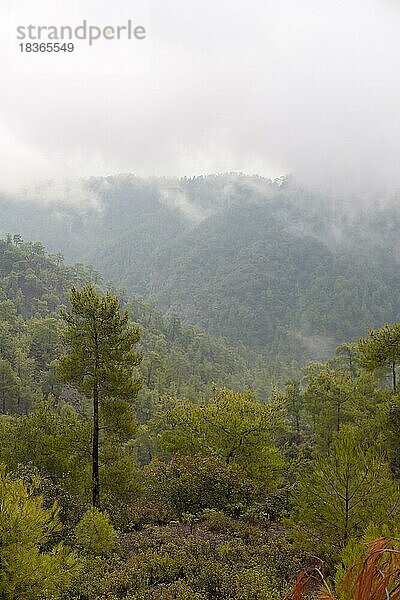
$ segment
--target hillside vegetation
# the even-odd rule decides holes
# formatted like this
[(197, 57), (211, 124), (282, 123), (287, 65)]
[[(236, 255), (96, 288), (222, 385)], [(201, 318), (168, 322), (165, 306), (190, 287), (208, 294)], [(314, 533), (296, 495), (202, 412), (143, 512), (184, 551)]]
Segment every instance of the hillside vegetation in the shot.
[(178, 314), (182, 322), (195, 325), (262, 353), (278, 377), (284, 365), (304, 365), (308, 359), (327, 359), (339, 342), (359, 336), (369, 327), (395, 321), (399, 313), (398, 228), (400, 217), (397, 209), (375, 208), (367, 214), (357, 200), (335, 198), (309, 193), (289, 179), (274, 182), (258, 177), (229, 174), (189, 179), (140, 179), (129, 175), (89, 179), (62, 191), (49, 187), (30, 192), (23, 201), (2, 200), (2, 231), (22, 233), (27, 239), (42, 239), (52, 250), (64, 252), (69, 260), (92, 264), (116, 285), (152, 301), (167, 315)]
[(259, 356), (181, 324), (179, 316), (163, 317), (156, 309), (118, 290), (105, 290), (98, 273), (81, 265), (65, 266), (61, 255), (48, 255), (41, 244), (8, 237), (0, 241), (0, 597), (8, 600), (296, 600), (306, 593), (319, 597), (358, 600), (365, 589), (376, 589), (378, 600), (398, 597), (399, 581), (397, 552), (400, 523), (399, 456), (400, 401), (397, 372), (400, 359), (400, 324), (369, 331), (358, 342), (342, 344), (328, 362), (314, 362), (278, 387), (272, 384)]

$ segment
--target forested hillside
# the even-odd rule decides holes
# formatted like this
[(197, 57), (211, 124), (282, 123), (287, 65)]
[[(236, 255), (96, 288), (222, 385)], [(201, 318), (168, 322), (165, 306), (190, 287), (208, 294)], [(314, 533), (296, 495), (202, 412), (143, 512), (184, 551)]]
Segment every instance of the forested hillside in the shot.
[[(48, 255), (41, 243), (23, 242), (20, 236), (9, 237), (0, 241), (0, 270), (1, 368), (10, 388), (9, 394), (2, 393), (4, 408), (8, 410), (18, 401), (22, 411), (30, 407), (34, 398), (40, 397), (40, 384), (44, 393), (55, 393), (52, 364), (60, 347), (58, 336), (60, 321), (60, 309), (66, 305), (69, 288), (91, 282), (103, 286), (101, 275), (92, 269), (79, 264), (71, 266), (65, 265), (60, 254)], [(166, 318), (153, 306), (120, 291), (121, 304), (129, 309), (132, 319), (139, 324), (142, 334), (140, 343), (144, 356), (141, 366), (144, 384), (140, 394), (143, 410), (147, 410), (159, 393), (175, 393), (191, 399), (210, 396), (214, 385), (227, 385), (242, 389), (252, 386), (262, 398), (270, 391), (271, 373), (261, 357), (242, 348), (230, 346), (221, 338), (215, 338), (194, 327), (183, 326), (178, 315)]]
[(106, 290), (98, 273), (81, 265), (65, 266), (61, 255), (48, 255), (41, 243), (23, 242), (19, 235), (0, 240), (0, 597), (6, 600), (299, 600), (323, 594), (331, 600), (368, 598), (361, 589), (378, 590), (376, 599), (397, 598), (391, 591), (399, 589), (400, 490), (398, 365), (400, 361), (400, 324), (369, 331), (355, 343), (342, 344), (327, 363), (310, 363), (304, 371), (277, 387), (258, 356), (182, 324), (178, 316), (164, 317), (154, 308), (120, 290)]
[(334, 198), (307, 192), (288, 178), (273, 182), (259, 177), (231, 174), (180, 180), (136, 178), (128, 175), (104, 178), (92, 178), (61, 192), (50, 185), (29, 193), (19, 202), (2, 198), (2, 233), (17, 232), (32, 240), (41, 239), (54, 251), (63, 251), (68, 259), (93, 265), (115, 284), (152, 301), (169, 315), (178, 314), (184, 323), (193, 324), (264, 354), (277, 375), (285, 363), (303, 365), (309, 359), (327, 359), (340, 341), (358, 337), (369, 327), (397, 320), (400, 311), (398, 291), (400, 283), (398, 268), (399, 247), (396, 233), (400, 219), (398, 210), (383, 206), (364, 213), (360, 199)]

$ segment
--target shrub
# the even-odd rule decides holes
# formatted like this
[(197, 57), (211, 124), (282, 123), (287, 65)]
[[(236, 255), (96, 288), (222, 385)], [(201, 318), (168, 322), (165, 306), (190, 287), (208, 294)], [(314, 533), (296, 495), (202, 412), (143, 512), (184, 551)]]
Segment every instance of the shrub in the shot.
[(193, 456), (187, 456), (175, 455), (170, 463), (155, 461), (146, 468), (146, 482), (148, 495), (151, 499), (165, 502), (173, 507), (178, 516), (185, 512), (194, 514), (208, 508), (227, 511), (232, 514), (241, 513), (254, 503), (259, 494), (259, 487), (247, 477), (239, 467), (228, 465), (217, 457), (198, 454)]
[(160, 585), (153, 589), (146, 592), (127, 596), (125, 600), (207, 600), (207, 596), (201, 592), (197, 592), (185, 582), (180, 580), (168, 585)]
[(93, 507), (87, 511), (75, 529), (76, 538), (78, 545), (86, 551), (98, 555), (105, 555), (109, 553), (115, 548), (116, 542), (116, 533), (109, 519), (108, 515), (101, 513), (98, 509)]
[(244, 522), (236, 520), (229, 516), (224, 514), (224, 513), (212, 510), (207, 510), (205, 513), (206, 522), (210, 530), (222, 533), (229, 533), (237, 536), (247, 543), (256, 543), (260, 542), (262, 533), (260, 529)]
[(57, 506), (55, 505), (48, 509), (43, 508), (43, 498), (32, 488), (27, 488), (21, 481), (12, 479), (0, 465), (0, 598), (7, 600), (38, 600), (45, 597), (60, 598), (63, 591), (69, 588), (72, 577), (77, 569), (77, 562), (73, 553), (64, 544), (54, 544), (54, 532), (60, 529)]

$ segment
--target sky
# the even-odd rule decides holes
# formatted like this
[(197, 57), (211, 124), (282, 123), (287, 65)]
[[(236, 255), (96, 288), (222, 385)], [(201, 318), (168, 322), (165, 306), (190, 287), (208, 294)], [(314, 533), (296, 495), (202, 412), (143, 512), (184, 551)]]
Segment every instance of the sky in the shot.
[[(362, 191), (369, 188), (392, 190), (400, 186), (400, 0), (170, 0), (68, 0), (2, 0), (0, 7), (0, 65), (2, 76), (0, 99), (0, 191), (12, 193), (46, 179), (60, 179), (129, 172), (142, 176), (178, 176), (237, 171), (275, 178), (289, 172), (306, 183)], [(84, 19), (92, 25), (124, 25), (128, 19), (146, 29), (146, 40), (99, 40), (90, 46), (83, 40), (76, 41), (74, 53), (21, 53), (16, 33), (17, 26), (38, 25), (81, 25)]]

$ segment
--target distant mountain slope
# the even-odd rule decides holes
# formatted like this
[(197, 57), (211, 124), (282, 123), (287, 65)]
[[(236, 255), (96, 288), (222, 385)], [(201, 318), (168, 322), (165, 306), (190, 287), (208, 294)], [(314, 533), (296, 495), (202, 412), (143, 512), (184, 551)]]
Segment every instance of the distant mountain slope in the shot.
[[(41, 243), (23, 242), (17, 235), (14, 239), (9, 236), (0, 240), (0, 371), (6, 365), (11, 374), (22, 378), (26, 389), (41, 390), (46, 395), (55, 383), (53, 368), (59, 345), (57, 334), (60, 320), (60, 309), (67, 305), (69, 288), (91, 282), (106, 288), (96, 272), (81, 265), (65, 266), (60, 255), (49, 255)], [(144, 382), (139, 398), (140, 410), (148, 409), (159, 395), (174, 393), (196, 401), (211, 394), (214, 385), (229, 386), (238, 389), (254, 388), (262, 399), (270, 392), (272, 373), (262, 357), (239, 346), (234, 346), (193, 326), (184, 326), (177, 315), (166, 318), (153, 306), (120, 290), (113, 290), (129, 310), (132, 319), (140, 325), (142, 337), (143, 360), (141, 366)], [(41, 370), (41, 375), (36, 382), (34, 375)], [(47, 368), (48, 372), (44, 381), (43, 374)]]
[[(115, 283), (152, 300), (168, 314), (178, 313), (187, 323), (197, 324), (215, 334), (224, 336), (265, 354), (271, 364), (281, 363), (283, 356), (301, 364), (310, 358), (326, 358), (338, 342), (363, 334), (368, 327), (399, 319), (400, 312), (398, 259), (400, 246), (397, 237), (400, 215), (398, 210), (378, 209), (363, 211), (353, 204), (347, 205), (300, 189), (290, 180), (270, 181), (259, 177), (228, 174), (190, 179), (141, 179), (127, 175), (86, 180), (70, 192), (63, 190), (59, 202), (41, 206), (4, 200), (0, 203), (2, 231), (19, 231), (31, 239), (42, 239), (54, 250), (62, 250), (69, 259), (91, 263)], [(58, 195), (51, 187), (34, 192), (38, 199)]]

